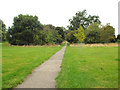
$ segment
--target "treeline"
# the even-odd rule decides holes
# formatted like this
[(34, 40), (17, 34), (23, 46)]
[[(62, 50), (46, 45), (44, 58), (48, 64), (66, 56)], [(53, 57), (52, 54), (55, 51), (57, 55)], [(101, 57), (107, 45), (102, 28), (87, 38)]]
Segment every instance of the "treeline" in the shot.
[(15, 17), (14, 16), (13, 25), (6, 30), (6, 27), (3, 21), (1, 19), (0, 22), (0, 33), (2, 33), (0, 37), (3, 41), (7, 40), (10, 44), (15, 45), (36, 45), (53, 44), (60, 44), (64, 41), (66, 40), (71, 43), (108, 43), (115, 42), (119, 40), (120, 40), (120, 35), (118, 35), (116, 39), (115, 34), (115, 29), (109, 24), (104, 25), (106, 26), (101, 25), (101, 21), (99, 20), (99, 16), (93, 15), (88, 15), (85, 9), (82, 11), (80, 13), (80, 11), (75, 14), (72, 19), (69, 20), (70, 24), (69, 26), (68, 24), (68, 29), (67, 29), (63, 27), (56, 27), (50, 24), (46, 25), (44, 25), (39, 21), (37, 16), (27, 15), (23, 15), (21, 14)]
[(9, 43), (13, 45), (37, 45), (52, 44), (59, 44), (63, 42), (61, 41), (63, 41), (65, 37), (64, 36), (64, 28), (62, 27), (56, 27), (50, 24), (48, 25), (44, 25), (39, 22), (41, 21), (38, 21), (38, 17), (37, 16), (27, 15), (23, 15), (21, 14), (16, 17), (14, 17), (14, 22), (12, 27), (9, 27), (7, 32), (6, 37)]
[(81, 42), (86, 43), (107, 43), (116, 42), (119, 37), (118, 36), (116, 40), (115, 33), (115, 29), (111, 26), (109, 25), (111, 24), (106, 24), (105, 26), (101, 25), (101, 21), (99, 20), (99, 16), (97, 16), (87, 15), (87, 14), (86, 10), (81, 11), (83, 12), (77, 12), (73, 18), (68, 21), (70, 21), (70, 25), (68, 26), (69, 30), (69, 31), (66, 37), (66, 40), (70, 42), (71, 43), (77, 43)]
[(120, 39), (118, 34), (117, 38), (115, 36), (115, 29), (111, 26), (108, 24), (104, 26), (100, 26), (102, 25), (95, 23), (93, 23), (89, 25), (88, 28), (87, 28), (82, 32), (80, 28), (77, 30), (69, 31), (66, 37), (67, 41), (69, 41), (71, 43), (77, 43), (81, 42), (86, 43), (114, 43), (118, 40), (117, 39)]

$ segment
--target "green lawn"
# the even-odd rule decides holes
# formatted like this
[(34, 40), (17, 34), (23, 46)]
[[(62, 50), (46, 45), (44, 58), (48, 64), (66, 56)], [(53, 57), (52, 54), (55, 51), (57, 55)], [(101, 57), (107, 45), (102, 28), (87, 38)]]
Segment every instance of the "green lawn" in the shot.
[(19, 84), (23, 82), (27, 75), (31, 73), (34, 68), (42, 63), (46, 60), (47, 60), (54, 54), (63, 47), (59, 46), (61, 47), (44, 47), (46, 46), (40, 47), (22, 47), (18, 46), (20, 47), (14, 46), (7, 46), (6, 43), (2, 45), (2, 88), (11, 88), (15, 87)]
[(118, 86), (118, 47), (67, 47), (66, 49), (64, 58), (62, 63), (61, 70), (59, 74), (56, 79), (58, 89), (59, 88), (117, 88)]

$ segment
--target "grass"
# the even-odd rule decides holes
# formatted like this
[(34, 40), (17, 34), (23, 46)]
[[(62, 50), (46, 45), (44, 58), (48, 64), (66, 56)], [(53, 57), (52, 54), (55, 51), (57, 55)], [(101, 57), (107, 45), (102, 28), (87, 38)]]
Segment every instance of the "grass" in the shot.
[(61, 47), (47, 47), (49, 46), (45, 47), (46, 46), (40, 47), (41, 46), (37, 47), (29, 47), (13, 46), (7, 46), (7, 45), (5, 42), (2, 46), (2, 88), (11, 88), (16, 87), (18, 84), (22, 83), (28, 74), (31, 74), (33, 69), (38, 66), (42, 63), (47, 60), (54, 54), (63, 47), (59, 46)]
[(61, 68), (61, 72), (60, 70), (59, 74), (56, 79), (57, 84), (57, 88), (117, 88), (118, 86), (118, 47), (67, 47), (65, 53)]

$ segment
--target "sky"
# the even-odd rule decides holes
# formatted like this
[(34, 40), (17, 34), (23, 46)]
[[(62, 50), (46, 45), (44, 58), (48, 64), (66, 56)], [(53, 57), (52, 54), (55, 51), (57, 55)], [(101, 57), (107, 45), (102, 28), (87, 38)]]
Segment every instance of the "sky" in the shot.
[(101, 20), (102, 25), (106, 25), (106, 23), (110, 23), (115, 29), (115, 33), (117, 36), (118, 32), (118, 4), (119, 0), (1, 0), (0, 3), (0, 19), (5, 23), (7, 27), (10, 26), (12, 26), (13, 20), (14, 17), (20, 15), (18, 14), (22, 14), (26, 15), (27, 14), (31, 15), (35, 16), (34, 15), (38, 16), (39, 20), (42, 24), (51, 24), (55, 26), (60, 26), (67, 27), (69, 24), (69, 19), (73, 17), (74, 16), (76, 12), (81, 11), (85, 9), (87, 10), (88, 15), (98, 15), (100, 18), (100, 22)]

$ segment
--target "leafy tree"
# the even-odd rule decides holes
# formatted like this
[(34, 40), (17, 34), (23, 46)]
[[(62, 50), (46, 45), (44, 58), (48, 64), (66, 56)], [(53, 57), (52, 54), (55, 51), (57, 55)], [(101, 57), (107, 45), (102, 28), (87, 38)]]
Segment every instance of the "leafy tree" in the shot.
[(54, 26), (51, 24), (46, 24), (48, 25), (43, 25), (43, 30), (46, 31), (51, 30), (55, 30), (55, 26)]
[[(48, 44), (55, 44), (59, 43), (59, 44), (63, 41), (62, 37), (61, 32), (58, 31), (60, 30), (56, 30), (56, 28), (52, 25), (44, 25), (43, 30), (43, 31), (45, 34), (44, 33), (45, 37), (45, 42)], [(52, 28), (51, 29), (51, 27), (52, 27)]]
[(61, 35), (63, 40), (65, 39), (64, 32), (64, 28), (62, 27), (56, 27), (55, 30), (57, 30), (59, 35)]
[(119, 44), (120, 42), (120, 34), (118, 34), (116, 40)]
[(81, 25), (77, 31), (78, 31), (78, 32), (74, 34), (73, 34), (80, 43), (84, 41), (85, 37), (84, 30)]
[(120, 34), (117, 35), (117, 40), (120, 40)]
[(71, 43), (77, 43), (77, 41), (78, 41), (74, 35), (74, 34), (78, 32), (79, 31), (75, 30), (73, 31), (69, 31), (67, 35), (66, 36), (66, 40)]
[(93, 23), (89, 25), (85, 32), (86, 37), (85, 42), (86, 43), (99, 43), (100, 41), (100, 29), (99, 24), (95, 23)]
[(92, 23), (101, 23), (99, 19), (99, 16), (95, 16), (94, 14), (94, 16), (90, 15), (87, 16), (87, 14), (86, 10), (83, 10), (81, 13), (80, 11), (75, 14), (75, 17), (74, 15), (72, 19), (69, 19), (70, 25), (68, 26), (69, 30), (77, 30), (79, 27), (80, 26), (84, 27), (82, 28), (85, 29)]
[(102, 30), (100, 34), (100, 40), (102, 43), (106, 43), (115, 42), (115, 29), (111, 26), (108, 24), (104, 26), (100, 29)]
[(7, 35), (8, 40), (11, 44), (16, 45), (25, 45), (34, 44), (36, 40), (34, 40), (38, 38), (36, 38), (36, 34), (39, 33), (37, 32), (43, 29), (43, 25), (38, 21), (38, 17), (37, 16), (27, 15), (23, 15), (21, 14), (16, 17), (14, 17), (14, 22), (12, 27), (11, 28), (9, 27)]
[(6, 41), (6, 26), (2, 20), (0, 18), (0, 41)]
[(43, 31), (38, 31), (34, 36), (34, 41), (35, 43), (33, 44), (38, 45), (42, 45), (46, 44), (46, 39), (45, 41), (46, 37), (47, 33), (46, 33)]

